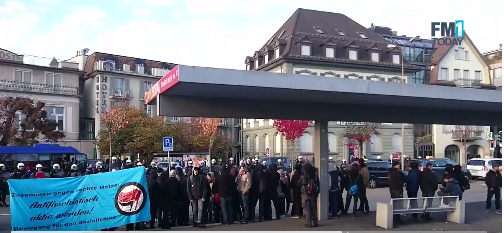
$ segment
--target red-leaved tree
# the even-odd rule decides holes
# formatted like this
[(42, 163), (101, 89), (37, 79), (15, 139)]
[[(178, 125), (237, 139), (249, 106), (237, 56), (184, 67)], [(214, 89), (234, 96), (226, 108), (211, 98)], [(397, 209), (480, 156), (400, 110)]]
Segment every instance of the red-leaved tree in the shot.
[(359, 146), (359, 157), (363, 159), (363, 144), (370, 139), (373, 134), (380, 134), (377, 130), (380, 124), (379, 123), (359, 122), (347, 122), (346, 124), (344, 136), (347, 137), (351, 140), (357, 141)]
[(294, 140), (301, 137), (309, 125), (310, 121), (294, 120), (274, 120), (274, 124), (273, 125), (276, 129), (279, 133), (280, 132), (285, 139), (290, 142), (292, 151), (292, 163), (294, 163)]
[(33, 99), (26, 97), (4, 97), (0, 99), (0, 136), (2, 137), (0, 141), (0, 146), (6, 146), (10, 145), (15, 146), (23, 146), (32, 145), (38, 143), (38, 139), (42, 139), (48, 142), (55, 143), (64, 138), (65, 136), (64, 132), (58, 130), (58, 123), (49, 116), (45, 110), (45, 103), (40, 101), (34, 102)]
[[(218, 133), (218, 127), (221, 122), (221, 119), (217, 118), (196, 118), (194, 119), (193, 119), (201, 131), (203, 135), (208, 137), (209, 141), (209, 145), (208, 152), (209, 153), (208, 158), (210, 160), (212, 149), (213, 148), (217, 133)], [(209, 166), (209, 170), (210, 168), (212, 166)]]

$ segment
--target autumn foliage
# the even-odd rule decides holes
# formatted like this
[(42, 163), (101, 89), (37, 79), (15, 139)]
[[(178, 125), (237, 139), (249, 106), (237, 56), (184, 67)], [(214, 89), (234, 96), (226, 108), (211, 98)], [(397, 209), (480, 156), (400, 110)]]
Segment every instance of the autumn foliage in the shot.
[(277, 131), (281, 133), (284, 138), (288, 141), (290, 141), (292, 146), (292, 156), (294, 156), (294, 140), (301, 137), (309, 125), (310, 121), (294, 120), (274, 120), (274, 124), (273, 125), (276, 129)]
[(366, 142), (370, 139), (373, 134), (380, 134), (377, 130), (380, 124), (379, 123), (359, 122), (351, 122), (353, 123), (348, 122), (345, 128), (345, 136), (349, 138), (351, 140), (357, 141), (359, 146), (359, 157), (363, 157), (363, 148), (364, 142)]
[[(0, 99), (0, 116), (1, 120), (0, 131), (1, 138), (0, 143), (1, 146), (25, 146), (39, 143), (39, 139), (52, 143), (55, 143), (64, 138), (65, 134), (61, 131), (57, 131), (58, 124), (54, 120), (48, 119), (48, 113), (44, 110), (45, 106), (45, 102), (34, 102), (31, 98), (25, 97), (4, 97)], [(21, 119), (15, 113), (21, 114), (23, 117)]]

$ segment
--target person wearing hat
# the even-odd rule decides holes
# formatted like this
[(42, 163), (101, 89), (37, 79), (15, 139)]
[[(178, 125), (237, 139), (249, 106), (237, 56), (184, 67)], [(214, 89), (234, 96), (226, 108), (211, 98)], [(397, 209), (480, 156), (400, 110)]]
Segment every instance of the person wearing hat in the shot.
[(150, 222), (150, 229), (154, 229), (155, 227), (156, 218), (158, 211), (159, 204), (161, 197), (161, 187), (159, 183), (157, 181), (158, 175), (156, 171), (155, 170), (150, 172), (148, 181), (147, 183), (149, 196), (150, 206), (151, 221)]
[(486, 175), (485, 179), (485, 183), (487, 187), (487, 191), (486, 208), (488, 213), (491, 209), (491, 201), (493, 196), (495, 196), (495, 204), (496, 212), (497, 214), (501, 214), (501, 208), (500, 204), (501, 196), (500, 198), (502, 183), (502, 178), (501, 173), (499, 167), (500, 167), (497, 163), (493, 163), (492, 168)]
[[(389, 189), (391, 198), (403, 198), (404, 179), (402, 171), (400, 169), (401, 164), (399, 161), (395, 160), (392, 163), (392, 167), (389, 171), (388, 176)], [(400, 215), (394, 215), (393, 220), (394, 218), (394, 223), (401, 223), (404, 222), (400, 219)]]
[(163, 199), (166, 199), (166, 210), (168, 217), (164, 218), (163, 221), (162, 226), (166, 229), (177, 226), (177, 218), (179, 211), (179, 204), (181, 201), (181, 186), (179, 182), (176, 177), (176, 170), (174, 169), (169, 171), (169, 176), (163, 183), (161, 187), (164, 195)]
[(301, 178), (302, 172), (302, 166), (300, 163), (296, 163), (294, 169), (293, 175), (291, 176), (291, 180), (290, 182), (291, 186), (292, 204), (291, 214), (292, 218), (298, 218), (302, 216), (303, 215), (303, 211), (301, 201), (301, 192), (300, 187), (298, 184), (299, 179)]
[(206, 192), (206, 181), (204, 177), (200, 175), (200, 171), (199, 167), (194, 167), (192, 175), (188, 179), (187, 190), (188, 196), (192, 206), (193, 214), (193, 227), (203, 227), (205, 226), (202, 221), (203, 205), (204, 200), (205, 202), (204, 195)]
[(332, 218), (336, 218), (340, 208), (343, 208), (343, 206), (339, 206), (339, 201), (338, 197), (341, 198), (340, 178), (339, 171), (336, 163), (334, 162), (332, 157), (329, 157), (328, 171), (329, 175), (329, 211)]
[(112, 157), (111, 161), (109, 162), (111, 162), (110, 167), (111, 170), (114, 169), (117, 171), (118, 170), (120, 170), (120, 165), (117, 161), (117, 158), (116, 157)]
[(152, 171), (156, 171), (157, 173), (157, 163), (154, 161), (153, 160), (150, 164), (150, 168), (149, 166), (147, 170), (147, 174), (148, 176), (150, 175)]

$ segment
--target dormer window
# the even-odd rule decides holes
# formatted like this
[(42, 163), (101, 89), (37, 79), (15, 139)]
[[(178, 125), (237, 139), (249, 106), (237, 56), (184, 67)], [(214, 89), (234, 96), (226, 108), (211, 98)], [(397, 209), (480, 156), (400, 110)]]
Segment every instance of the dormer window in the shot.
[(392, 56), (393, 60), (392, 58), (393, 61), (393, 64), (400, 64), (400, 55), (398, 54), (393, 54)]
[(319, 27), (315, 26), (312, 28), (314, 28), (316, 32), (320, 34), (324, 34), (325, 32)]
[(264, 64), (267, 64), (269, 62), (269, 58), (268, 53), (265, 53), (264, 56)]
[(346, 35), (343, 30), (339, 29), (335, 29), (337, 33), (341, 36), (345, 36)]
[(247, 62), (246, 67), (245, 71), (246, 70), (249, 70), (249, 64)]
[(365, 39), (369, 39), (368, 38), (363, 32), (357, 32), (361, 38)]
[(348, 51), (349, 53), (349, 59), (352, 60), (358, 60), (358, 55), (357, 50), (350, 50)]
[(378, 62), (380, 61), (379, 57), (379, 53), (377, 52), (372, 52), (371, 55), (371, 60), (374, 62)]
[(311, 46), (309, 45), (301, 45), (301, 55), (306, 56), (311, 56)]
[(259, 61), (257, 58), (255, 61), (255, 68), (258, 69), (259, 65)]
[(333, 48), (325, 48), (325, 54), (327, 58), (334, 58), (335, 56), (335, 49)]
[(280, 56), (279, 51), (279, 47), (278, 47), (274, 49), (275, 59), (279, 58), (279, 54)]

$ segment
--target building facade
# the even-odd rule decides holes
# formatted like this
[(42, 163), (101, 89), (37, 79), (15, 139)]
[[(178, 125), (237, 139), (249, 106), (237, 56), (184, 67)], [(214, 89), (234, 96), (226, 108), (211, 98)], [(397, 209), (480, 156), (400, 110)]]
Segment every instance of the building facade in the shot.
[[(455, 88), (479, 88), (491, 90), (495, 88), (492, 81), (490, 73), (491, 69), (486, 60), (482, 55), (466, 33), (460, 43), (449, 45), (441, 45), (435, 44), (436, 50), (431, 59), (432, 64), (430, 84), (449, 86)], [(435, 146), (435, 151), (434, 156), (437, 158), (449, 158), (454, 161), (463, 165), (467, 163), (468, 155), (477, 155), (484, 157), (490, 155), (490, 142), (487, 138), (487, 134), (491, 131), (489, 126), (471, 126), (449, 125), (432, 125), (432, 139)]]
[[(402, 51), (398, 46), (394, 46), (380, 35), (364, 27), (342, 14), (302, 9), (298, 9), (264, 45), (251, 56), (245, 57), (246, 70), (321, 76), (329, 78), (345, 78), (384, 82), (395, 82), (410, 83), (413, 74), (422, 69), (403, 60)], [(242, 119), (243, 154), (247, 156), (264, 156), (269, 155), (290, 156), (297, 154), (311, 155), (313, 146), (313, 128), (309, 127), (301, 138), (294, 142), (294, 150), (273, 127), (273, 120), (267, 119)], [(413, 139), (412, 124), (383, 124), (378, 130), (380, 134), (372, 135), (370, 140), (364, 146), (364, 152), (369, 159), (377, 156), (388, 157), (392, 152), (413, 155)], [(347, 159), (350, 154), (350, 146), (356, 144), (343, 136), (346, 125), (340, 122), (329, 122), (329, 145), (330, 153), (337, 159)], [(404, 141), (404, 146), (400, 145), (400, 141)]]
[[(79, 68), (77, 63), (69, 61), (58, 61), (55, 59), (44, 58), (17, 54), (0, 48), (0, 91), (3, 96), (18, 96), (29, 97), (36, 101), (43, 101), (46, 105), (45, 110), (47, 111), (49, 119), (55, 120), (58, 124), (58, 130), (64, 131), (66, 136), (60, 143), (62, 145), (71, 146), (88, 155), (92, 155), (94, 146), (93, 141), (89, 140), (81, 140), (83, 135), (80, 128), (81, 100), (82, 92), (80, 87), (80, 83), (84, 74)], [(20, 121), (23, 114), (17, 114)]]

